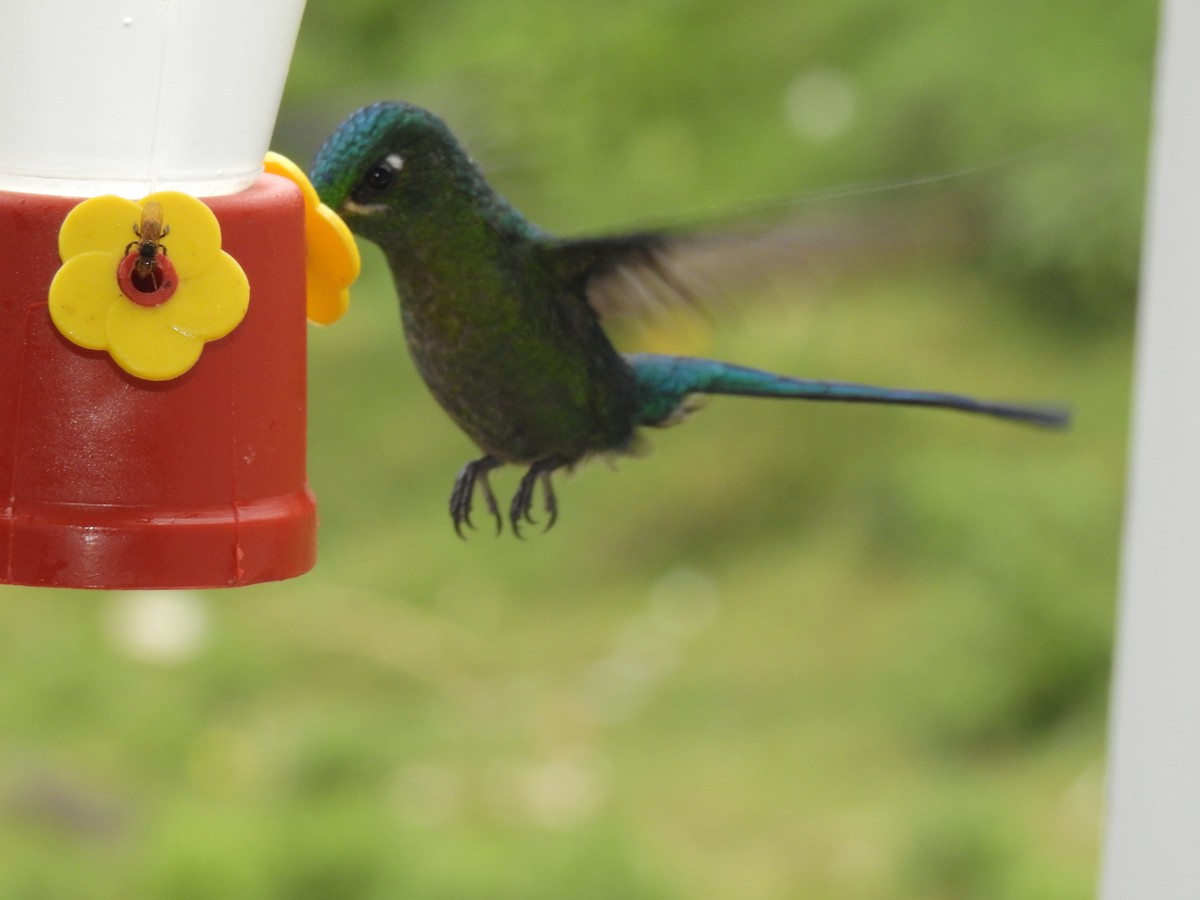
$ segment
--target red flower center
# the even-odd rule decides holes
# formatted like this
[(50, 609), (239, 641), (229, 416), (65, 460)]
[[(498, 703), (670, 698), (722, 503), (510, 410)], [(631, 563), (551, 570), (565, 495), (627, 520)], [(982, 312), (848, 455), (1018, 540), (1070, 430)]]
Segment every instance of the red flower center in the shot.
[(159, 248), (153, 257), (141, 254), (136, 247), (120, 261), (117, 272), (118, 285), (125, 296), (142, 306), (156, 306), (168, 300), (174, 293), (178, 285), (178, 275), (168, 256)]

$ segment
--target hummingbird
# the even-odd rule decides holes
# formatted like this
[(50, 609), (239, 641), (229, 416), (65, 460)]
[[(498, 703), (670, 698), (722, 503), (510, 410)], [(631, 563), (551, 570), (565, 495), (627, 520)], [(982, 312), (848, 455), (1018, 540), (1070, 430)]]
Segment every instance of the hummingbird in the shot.
[(534, 497), (540, 485), (546, 531), (555, 523), (559, 509), (551, 477), (591, 457), (629, 454), (636, 448), (640, 429), (675, 424), (695, 409), (699, 395), (726, 395), (937, 407), (1053, 428), (1065, 427), (1069, 417), (1063, 409), (985, 401), (957, 394), (792, 377), (711, 359), (618, 351), (602, 324), (614, 314), (643, 310), (666, 297), (686, 303), (698, 292), (688, 277), (686, 250), (698, 243), (692, 234), (653, 230), (580, 238), (558, 237), (538, 228), (495, 190), (444, 122), (432, 112), (405, 102), (378, 102), (351, 113), (323, 143), (314, 159), (309, 176), (322, 201), (340, 214), (353, 233), (377, 244), (386, 257), (399, 298), (405, 341), (416, 368), (438, 403), (483, 453), (458, 471), (448, 503), (454, 530), (462, 538), (479, 492), (500, 534), (504, 523), (488, 474), (506, 464), (526, 468), (506, 513), (514, 534), (520, 537), (524, 523), (534, 524)]

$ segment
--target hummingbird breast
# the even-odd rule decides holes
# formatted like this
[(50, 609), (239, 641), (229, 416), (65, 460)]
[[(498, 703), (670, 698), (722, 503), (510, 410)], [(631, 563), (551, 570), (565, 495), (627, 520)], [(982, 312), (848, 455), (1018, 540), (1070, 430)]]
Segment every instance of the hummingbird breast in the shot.
[(506, 462), (524, 464), (553, 459), (568, 465), (594, 453), (623, 452), (631, 445), (635, 428), (635, 385), (633, 372), (609, 341), (589, 307), (571, 298), (562, 298), (529, 287), (513, 290), (492, 283), (483, 290), (443, 291), (429, 297), (417, 291), (401, 300), (406, 340), (415, 365), (440, 405), (482, 450)]

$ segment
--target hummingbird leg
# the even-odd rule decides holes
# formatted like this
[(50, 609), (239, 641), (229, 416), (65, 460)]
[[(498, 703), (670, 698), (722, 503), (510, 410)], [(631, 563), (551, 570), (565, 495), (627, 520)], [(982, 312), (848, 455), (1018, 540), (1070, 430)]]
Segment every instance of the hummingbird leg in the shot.
[(522, 478), (510, 507), (509, 516), (514, 534), (520, 538), (520, 524), (522, 520), (535, 524), (531, 514), (532, 503), (535, 486), (540, 482), (543, 488), (544, 500), (544, 508), (549, 517), (543, 531), (547, 531), (555, 523), (557, 516), (557, 501), (551, 482), (551, 474), (563, 465), (556, 458), (535, 462)]
[(455, 532), (461, 538), (466, 538), (461, 529), (464, 523), (471, 528), (476, 528), (470, 518), (474, 491), (477, 483), (481, 489), (490, 514), (494, 517), (497, 525), (497, 535), (502, 530), (502, 520), (496, 499), (489, 483), (488, 474), (491, 470), (503, 465), (502, 461), (488, 455), (465, 464), (456, 477), (450, 499), (450, 511)]

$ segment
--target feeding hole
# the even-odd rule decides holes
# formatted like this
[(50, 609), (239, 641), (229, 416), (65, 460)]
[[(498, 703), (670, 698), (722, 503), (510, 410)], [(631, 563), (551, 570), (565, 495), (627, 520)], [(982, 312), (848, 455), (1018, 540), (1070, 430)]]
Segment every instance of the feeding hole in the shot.
[(134, 302), (144, 306), (156, 306), (166, 301), (173, 295), (178, 284), (178, 276), (168, 256), (159, 252), (150, 263), (135, 249), (123, 258), (118, 266), (117, 277), (118, 284), (125, 296)]

